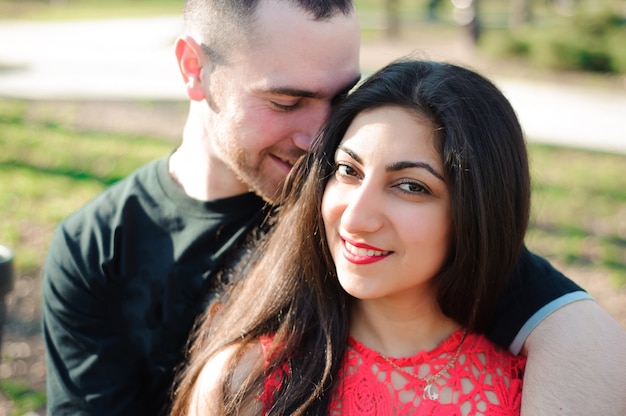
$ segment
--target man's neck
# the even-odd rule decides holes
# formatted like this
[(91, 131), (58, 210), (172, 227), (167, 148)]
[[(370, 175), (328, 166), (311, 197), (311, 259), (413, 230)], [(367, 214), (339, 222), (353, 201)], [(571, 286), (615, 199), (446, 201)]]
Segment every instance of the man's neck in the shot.
[(235, 178), (231, 171), (220, 161), (210, 157), (201, 150), (188, 149), (184, 144), (172, 154), (169, 160), (169, 173), (173, 179), (189, 197), (202, 201), (207, 201), (235, 196), (248, 192), (248, 188)]

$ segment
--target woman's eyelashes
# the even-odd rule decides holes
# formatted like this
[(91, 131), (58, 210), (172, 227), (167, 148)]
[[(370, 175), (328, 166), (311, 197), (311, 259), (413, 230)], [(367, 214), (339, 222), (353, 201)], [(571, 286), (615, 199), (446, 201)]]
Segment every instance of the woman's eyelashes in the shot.
[(404, 193), (412, 195), (417, 194), (424, 194), (428, 195), (432, 193), (430, 191), (427, 187), (420, 183), (412, 180), (404, 179), (394, 186)]
[[(409, 195), (429, 195), (432, 193), (428, 186), (417, 180), (409, 178), (403, 178), (401, 179), (395, 180), (391, 187), (398, 190), (403, 193)], [(342, 182), (350, 182), (363, 179), (363, 177), (356, 168), (347, 162), (339, 161), (335, 163), (334, 171), (336, 179)]]
[(335, 175), (338, 179), (342, 179), (342, 178), (346, 179), (357, 178), (359, 177), (357, 170), (350, 165), (344, 162), (336, 162), (335, 167)]

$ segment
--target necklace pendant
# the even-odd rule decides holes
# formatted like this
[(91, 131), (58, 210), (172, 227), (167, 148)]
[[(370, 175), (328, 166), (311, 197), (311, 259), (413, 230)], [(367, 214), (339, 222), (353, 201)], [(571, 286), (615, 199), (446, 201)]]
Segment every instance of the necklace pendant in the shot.
[(439, 396), (439, 395), (438, 391), (434, 390), (434, 386), (432, 383), (428, 382), (424, 388), (422, 396), (423, 399), (433, 400), (434, 401), (438, 400)]

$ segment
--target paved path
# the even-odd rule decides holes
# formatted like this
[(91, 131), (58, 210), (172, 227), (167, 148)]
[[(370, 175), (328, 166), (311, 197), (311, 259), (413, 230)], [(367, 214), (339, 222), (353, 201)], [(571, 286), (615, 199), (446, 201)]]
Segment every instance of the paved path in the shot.
[[(0, 20), (0, 96), (39, 99), (185, 99), (173, 52), (173, 41), (183, 28), (179, 17), (161, 17), (157, 18), (45, 23)], [(583, 88), (570, 85), (499, 77), (497, 73), (490, 76), (510, 99), (530, 140), (615, 152), (626, 153), (626, 85), (613, 91)], [(365, 43), (362, 50), (362, 66), (365, 71), (372, 71), (392, 59), (411, 52), (414, 45), (382, 43)], [(436, 45), (416, 46), (423, 56), (460, 62), (465, 62), (467, 45)]]

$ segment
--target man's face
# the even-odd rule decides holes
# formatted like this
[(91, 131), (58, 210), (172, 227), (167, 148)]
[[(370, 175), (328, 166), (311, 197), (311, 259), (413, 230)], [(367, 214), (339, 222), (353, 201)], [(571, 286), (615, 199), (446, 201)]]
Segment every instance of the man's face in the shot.
[(285, 2), (262, 1), (257, 12), (258, 21), (251, 47), (231, 52), (227, 65), (217, 67), (213, 73), (204, 76), (210, 77), (206, 94), (213, 103), (207, 129), (212, 139), (210, 147), (226, 168), (224, 174), (235, 175), (246, 188), (253, 190), (269, 201), (275, 201), (280, 194), (284, 180), (294, 163), (307, 149), (327, 118), (335, 99), (347, 93), (359, 78), (359, 29), (356, 13), (347, 16), (340, 14), (326, 21), (313, 21), (310, 16)]

